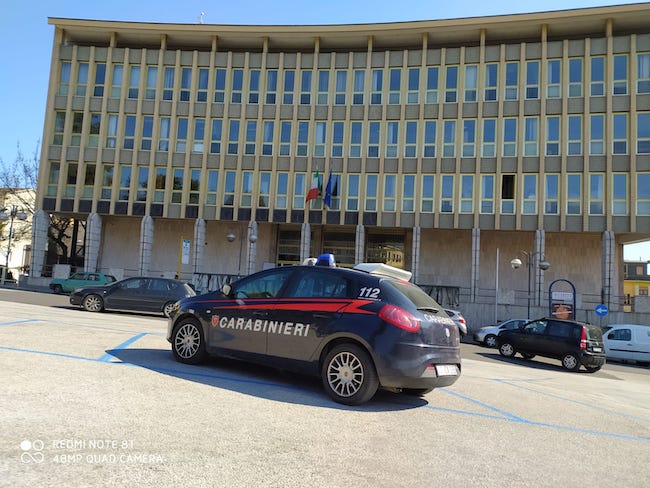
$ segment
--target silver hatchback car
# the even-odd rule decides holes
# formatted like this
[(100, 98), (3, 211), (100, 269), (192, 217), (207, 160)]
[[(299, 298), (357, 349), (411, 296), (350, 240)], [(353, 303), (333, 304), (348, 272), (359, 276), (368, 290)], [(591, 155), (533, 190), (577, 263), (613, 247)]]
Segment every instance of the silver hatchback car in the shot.
[(487, 347), (493, 348), (496, 347), (496, 338), (501, 331), (506, 330), (510, 330), (519, 328), (519, 326), (527, 323), (531, 320), (527, 319), (511, 319), (496, 325), (486, 326), (482, 327), (474, 333), (474, 340)]

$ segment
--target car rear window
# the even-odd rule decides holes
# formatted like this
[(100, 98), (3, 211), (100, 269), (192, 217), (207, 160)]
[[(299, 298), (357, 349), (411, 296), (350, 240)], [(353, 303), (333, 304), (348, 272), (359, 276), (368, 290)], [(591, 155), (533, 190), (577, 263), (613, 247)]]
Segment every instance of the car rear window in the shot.
[(382, 280), (382, 285), (395, 289), (402, 298), (418, 309), (424, 308), (437, 309), (442, 314), (444, 314), (443, 308), (430, 296), (425, 293), (422, 289), (417, 286), (410, 283), (391, 279)]
[(587, 339), (589, 340), (598, 341), (602, 341), (602, 331), (599, 327), (593, 326), (586, 326), (587, 335)]

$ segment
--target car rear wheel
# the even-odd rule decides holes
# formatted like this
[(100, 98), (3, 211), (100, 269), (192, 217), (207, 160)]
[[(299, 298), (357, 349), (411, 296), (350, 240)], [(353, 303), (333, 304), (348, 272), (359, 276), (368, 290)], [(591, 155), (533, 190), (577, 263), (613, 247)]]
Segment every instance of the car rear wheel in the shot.
[(172, 349), (175, 359), (182, 363), (191, 364), (198, 364), (204, 361), (207, 355), (202, 329), (199, 323), (193, 319), (185, 319), (176, 326), (172, 335)]
[(490, 334), (485, 337), (484, 341), (484, 345), (487, 347), (492, 348), (496, 347), (497, 343), (496, 336), (492, 334)]
[(511, 343), (507, 342), (503, 342), (499, 347), (499, 351), (502, 356), (509, 358), (513, 357), (515, 355), (516, 351), (514, 347)]
[(576, 355), (572, 353), (568, 353), (563, 356), (562, 361), (562, 366), (566, 369), (570, 371), (576, 371), (580, 368), (580, 363)]
[(103, 300), (100, 296), (95, 294), (91, 294), (84, 298), (82, 303), (83, 307), (86, 311), (93, 312), (101, 312), (104, 308), (104, 304)]
[(59, 284), (57, 284), (53, 286), (53, 292), (56, 294), (61, 294), (63, 293), (63, 289), (61, 285)]
[(348, 405), (358, 405), (366, 402), (372, 398), (378, 389), (379, 383), (377, 374), (370, 356), (357, 345), (347, 343), (335, 346), (326, 356), (322, 366), (321, 374), (324, 387), (328, 395), (336, 402)]
[(165, 316), (165, 317), (169, 318), (172, 312), (175, 302), (167, 302), (164, 306), (162, 311)]

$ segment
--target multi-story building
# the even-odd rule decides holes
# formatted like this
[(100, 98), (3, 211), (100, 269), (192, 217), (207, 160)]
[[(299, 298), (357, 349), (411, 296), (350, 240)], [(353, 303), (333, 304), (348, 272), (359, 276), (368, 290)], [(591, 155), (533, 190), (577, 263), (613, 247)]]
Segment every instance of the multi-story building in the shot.
[[(137, 23), (50, 18), (55, 29), (37, 202), (43, 211), (86, 221), (86, 269), (111, 269), (115, 274), (176, 274), (201, 284), (199, 275), (243, 274), (269, 266), (298, 263), (322, 252), (334, 252), (340, 265), (379, 260), (412, 270), (415, 283), (435, 286), (441, 300), (467, 308), (480, 303), (520, 304), (532, 299), (535, 313), (543, 313), (549, 284), (560, 278), (575, 283), (579, 309), (589, 310), (602, 300), (614, 311), (623, 305), (622, 244), (650, 237), (650, 3), (621, 6), (504, 16), (379, 24), (300, 26), (253, 26)], [(33, 273), (38, 277), (43, 247), (35, 232)], [(319, 198), (308, 200), (308, 193), (317, 174), (322, 188)], [(518, 271), (511, 269), (509, 260), (518, 257), (530, 265)]]

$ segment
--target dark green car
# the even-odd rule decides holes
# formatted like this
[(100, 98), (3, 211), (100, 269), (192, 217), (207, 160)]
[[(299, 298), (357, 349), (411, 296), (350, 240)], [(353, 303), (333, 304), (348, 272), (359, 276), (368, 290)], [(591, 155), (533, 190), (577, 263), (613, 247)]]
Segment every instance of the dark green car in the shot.
[(72, 274), (68, 279), (55, 279), (49, 284), (49, 288), (55, 293), (69, 293), (78, 288), (92, 286), (96, 286), (108, 284), (117, 281), (114, 276), (96, 272), (79, 272)]

